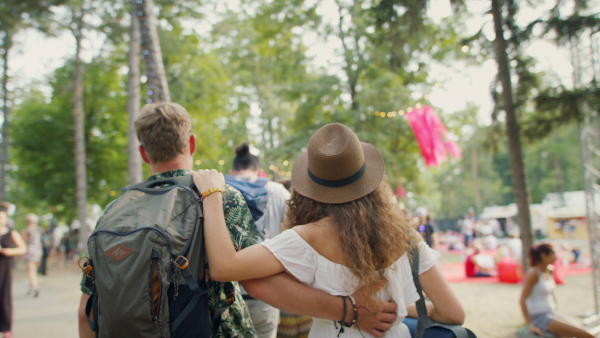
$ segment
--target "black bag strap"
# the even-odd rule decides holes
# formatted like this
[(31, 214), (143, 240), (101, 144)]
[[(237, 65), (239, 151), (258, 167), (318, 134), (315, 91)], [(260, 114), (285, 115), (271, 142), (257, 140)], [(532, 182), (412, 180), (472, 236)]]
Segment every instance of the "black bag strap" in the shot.
[[(90, 328), (95, 334), (96, 337), (99, 337), (99, 332), (98, 299), (95, 284), (92, 284), (91, 289), (92, 293), (86, 302), (85, 313), (88, 324)], [(91, 313), (94, 321), (90, 320), (90, 315)]]
[(202, 296), (208, 293), (208, 289), (206, 288), (199, 292), (195, 292), (192, 298), (180, 313), (173, 323), (171, 325), (171, 332), (177, 331), (177, 329), (183, 322), (195, 307), (197, 303), (201, 300)]
[[(88, 299), (86, 303), (85, 312), (86, 318), (90, 328), (93, 332), (97, 332), (98, 331), (98, 327), (97, 322), (90, 320), (89, 315), (90, 317), (90, 313), (92, 313), (93, 304), (95, 300), (95, 297), (92, 293)], [(96, 316), (96, 314), (95, 316), (96, 311), (94, 311), (94, 321)]]
[(416, 304), (418, 315), (418, 319), (416, 331), (416, 338), (423, 338), (425, 335), (425, 330), (434, 327), (441, 327), (449, 330), (453, 332), (456, 338), (477, 338), (470, 330), (459, 325), (444, 324), (433, 321), (428, 315), (426, 306), (419, 278), (419, 251), (418, 247), (413, 247), (410, 249), (411, 257), (411, 271), (414, 284), (420, 297)]

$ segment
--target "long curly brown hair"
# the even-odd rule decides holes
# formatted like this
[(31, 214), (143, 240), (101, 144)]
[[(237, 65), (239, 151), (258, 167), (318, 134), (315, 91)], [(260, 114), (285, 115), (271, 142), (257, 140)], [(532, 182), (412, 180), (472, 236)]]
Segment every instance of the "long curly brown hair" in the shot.
[(343, 252), (347, 266), (359, 280), (358, 288), (371, 295), (388, 282), (384, 275), (384, 269), (389, 267), (411, 247), (415, 246), (419, 237), (406, 216), (396, 203), (390, 186), (385, 176), (378, 188), (369, 194), (361, 198), (350, 202), (339, 204), (325, 204), (293, 192), (288, 204), (287, 216), (283, 227), (287, 229), (300, 225), (312, 223), (328, 217), (338, 226)]

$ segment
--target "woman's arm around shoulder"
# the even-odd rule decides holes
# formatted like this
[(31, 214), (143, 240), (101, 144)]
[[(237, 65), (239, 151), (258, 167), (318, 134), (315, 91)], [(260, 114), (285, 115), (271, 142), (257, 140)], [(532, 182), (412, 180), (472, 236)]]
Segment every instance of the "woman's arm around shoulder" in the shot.
[(192, 173), (195, 185), (201, 193), (213, 191), (203, 196), (204, 225), (204, 234), (211, 279), (221, 282), (245, 280), (270, 276), (284, 271), (284, 267), (267, 248), (261, 245), (254, 245), (236, 252), (225, 221), (222, 198), (222, 193), (225, 183), (223, 175), (214, 170), (201, 170)]

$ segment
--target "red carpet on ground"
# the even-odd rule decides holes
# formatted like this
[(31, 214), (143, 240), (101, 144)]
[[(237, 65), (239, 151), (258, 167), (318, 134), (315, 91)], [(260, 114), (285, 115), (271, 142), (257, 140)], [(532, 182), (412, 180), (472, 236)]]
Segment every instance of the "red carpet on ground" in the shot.
[[(464, 263), (456, 262), (458, 263), (451, 263), (440, 265), (441, 269), (448, 282), (453, 283), (500, 283), (498, 277), (466, 277), (465, 272)], [(582, 266), (575, 264), (570, 265), (562, 268), (562, 273), (563, 277), (567, 277), (575, 275), (587, 274), (592, 272), (592, 268), (588, 266)]]

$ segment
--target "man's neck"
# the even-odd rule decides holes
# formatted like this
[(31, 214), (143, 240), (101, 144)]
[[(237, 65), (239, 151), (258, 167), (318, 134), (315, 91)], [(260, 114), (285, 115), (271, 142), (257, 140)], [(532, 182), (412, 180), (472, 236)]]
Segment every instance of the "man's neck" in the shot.
[(253, 178), (257, 178), (258, 176), (258, 172), (254, 170), (250, 169), (244, 169), (242, 170), (236, 171), (231, 173), (232, 176), (246, 177)]
[(192, 170), (191, 163), (193, 162), (188, 158), (178, 157), (168, 162), (154, 163), (150, 164), (152, 174), (161, 173), (174, 170), (183, 169)]

